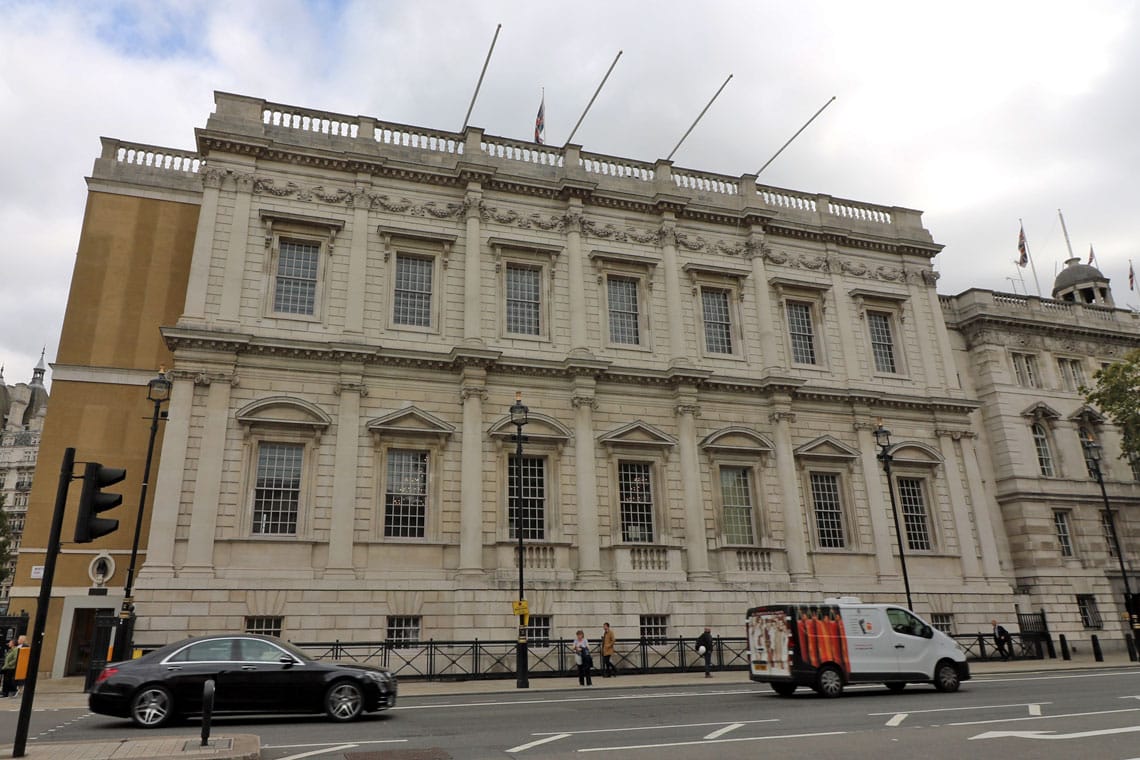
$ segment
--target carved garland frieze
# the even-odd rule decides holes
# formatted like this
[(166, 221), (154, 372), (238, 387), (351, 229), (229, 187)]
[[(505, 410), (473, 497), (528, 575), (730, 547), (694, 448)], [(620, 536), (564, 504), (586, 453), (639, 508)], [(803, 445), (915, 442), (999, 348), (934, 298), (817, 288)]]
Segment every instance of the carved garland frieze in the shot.
[(480, 210), (481, 218), (486, 221), (515, 226), (525, 229), (533, 228), (548, 231), (563, 231), (568, 225), (567, 215), (563, 214), (549, 216), (533, 213), (525, 216), (512, 209), (501, 209), (481, 203)]

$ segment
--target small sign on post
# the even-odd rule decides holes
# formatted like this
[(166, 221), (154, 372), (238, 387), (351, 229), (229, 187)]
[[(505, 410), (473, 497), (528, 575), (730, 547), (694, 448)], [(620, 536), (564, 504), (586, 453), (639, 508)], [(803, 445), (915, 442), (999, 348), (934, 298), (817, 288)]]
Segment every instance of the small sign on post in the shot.
[(513, 614), (522, 618), (523, 620), (523, 625), (529, 624), (529, 606), (527, 600), (521, 600), (513, 601), (512, 604)]

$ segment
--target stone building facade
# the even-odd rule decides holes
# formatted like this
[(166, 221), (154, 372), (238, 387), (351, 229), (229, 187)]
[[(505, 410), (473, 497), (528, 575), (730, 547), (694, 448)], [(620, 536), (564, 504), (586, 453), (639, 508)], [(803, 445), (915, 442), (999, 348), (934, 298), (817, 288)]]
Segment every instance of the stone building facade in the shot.
[[(932, 260), (939, 251), (916, 211), (758, 185), (754, 175), (726, 176), (493, 137), (476, 128), (450, 133), (297, 108), (221, 93), (192, 153), (108, 140), (95, 168), (78, 264), (129, 274), (131, 287), (71, 297), (52, 390), (76, 409), (100, 406), (83, 436), (95, 454), (114, 464), (146, 446), (122, 420), (145, 416), (145, 384), (161, 362), (174, 380), (137, 582), (138, 641), (157, 645), (196, 632), (241, 628), (275, 632), (293, 640), (512, 639), (517, 623), (509, 605), (517, 596), (515, 488), (519, 489), (532, 634), (558, 636), (608, 620), (622, 636), (690, 635), (707, 625), (732, 633), (749, 604), (847, 593), (878, 601), (904, 601), (887, 481), (872, 432), (880, 421), (892, 431), (893, 470), (916, 609), (949, 630), (973, 631), (1036, 601), (1019, 564), (1037, 556), (1012, 534), (1000, 483), (1010, 475), (992, 451), (990, 402), (972, 376), (984, 347), (967, 336), (966, 301), (938, 296)], [(52, 619), (66, 632), (82, 610), (113, 605), (130, 536), (121, 530), (67, 560), (65, 591)], [(98, 551), (115, 559), (108, 596), (80, 598), (85, 568)], [(509, 411), (518, 394), (530, 410), (520, 468)], [(52, 672), (64, 672), (76, 648), (59, 636)], [(53, 446), (63, 446), (70, 424), (52, 417)], [(101, 323), (83, 310), (115, 304)]]

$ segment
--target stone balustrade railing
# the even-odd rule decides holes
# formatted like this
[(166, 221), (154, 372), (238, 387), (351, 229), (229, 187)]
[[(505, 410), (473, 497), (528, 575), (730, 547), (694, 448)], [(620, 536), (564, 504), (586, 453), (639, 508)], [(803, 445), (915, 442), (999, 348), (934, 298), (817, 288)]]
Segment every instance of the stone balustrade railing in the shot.
[(143, 167), (182, 173), (198, 173), (205, 163), (198, 154), (188, 151), (178, 151), (167, 148), (107, 138), (103, 138), (102, 158), (121, 164)]
[(1140, 313), (1122, 308), (1060, 300), (1035, 296), (973, 289), (957, 296), (940, 296), (939, 301), (948, 323), (962, 322), (974, 317), (985, 315), (999, 316), (1003, 315), (1023, 317), (1033, 313), (1039, 318), (1075, 326), (1096, 320), (1099, 329), (1106, 323), (1119, 325), (1133, 331), (1140, 318)]

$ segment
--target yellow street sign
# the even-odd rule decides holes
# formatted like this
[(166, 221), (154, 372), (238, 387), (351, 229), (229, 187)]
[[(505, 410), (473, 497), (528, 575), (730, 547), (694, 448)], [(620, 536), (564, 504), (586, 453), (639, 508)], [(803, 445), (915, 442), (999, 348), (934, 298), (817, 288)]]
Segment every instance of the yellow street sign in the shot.
[(517, 616), (529, 616), (529, 606), (527, 600), (517, 600), (512, 603), (513, 614)]

